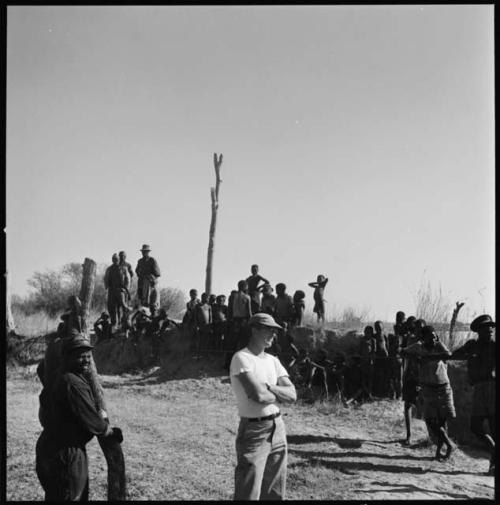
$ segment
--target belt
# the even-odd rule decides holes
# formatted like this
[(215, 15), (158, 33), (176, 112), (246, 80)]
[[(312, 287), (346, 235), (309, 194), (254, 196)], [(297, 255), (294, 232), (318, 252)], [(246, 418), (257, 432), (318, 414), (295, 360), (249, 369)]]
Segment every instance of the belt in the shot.
[(249, 418), (243, 418), (250, 422), (256, 422), (268, 420), (272, 420), (282, 415), (280, 414), (282, 413), (278, 412), (265, 417)]

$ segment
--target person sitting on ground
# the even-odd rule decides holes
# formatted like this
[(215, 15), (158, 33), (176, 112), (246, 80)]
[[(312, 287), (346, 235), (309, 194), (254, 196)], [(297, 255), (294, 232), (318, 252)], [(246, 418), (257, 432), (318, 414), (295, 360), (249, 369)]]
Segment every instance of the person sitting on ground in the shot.
[(66, 335), (71, 335), (75, 331), (82, 332), (86, 331), (84, 318), (82, 312), (82, 303), (79, 298), (79, 297), (75, 295), (68, 296), (68, 309), (65, 311), (68, 313), (68, 317), (66, 321)]
[(317, 276), (317, 281), (308, 283), (309, 286), (315, 288), (313, 296), (315, 304), (314, 305), (313, 312), (317, 314), (317, 323), (323, 322), (324, 324), (325, 316), (325, 304), (324, 293), (326, 285), (328, 282), (328, 278), (325, 278), (325, 276), (321, 274)]
[(262, 291), (263, 295), (261, 301), (261, 311), (270, 315), (274, 316), (275, 312), (276, 304), (276, 298), (273, 294), (273, 287), (269, 284), (263, 284), (258, 289)]
[(367, 400), (372, 401), (373, 399), (373, 373), (375, 350), (376, 344), (374, 336), (374, 329), (370, 324), (364, 328), (364, 334), (360, 340), (359, 352), (360, 358), (362, 377), (362, 386)]
[(374, 391), (377, 396), (384, 397), (389, 396), (389, 371), (388, 349), (387, 351), (388, 344), (387, 337), (383, 332), (383, 323), (379, 321), (374, 322), (375, 335), (374, 333), (375, 342), (374, 365)]
[(311, 360), (309, 350), (303, 348), (299, 348), (299, 354), (297, 358), (296, 362), (292, 368), (293, 373), (291, 377), (295, 385), (300, 386), (305, 386), (309, 378), (311, 367)]
[(209, 303), (209, 297), (207, 293), (202, 293), (201, 298), (201, 303), (195, 307), (195, 319), (198, 331), (197, 335), (196, 350), (200, 351), (202, 348), (206, 350), (213, 350), (211, 338), (212, 330), (212, 309)]
[(252, 313), (255, 314), (261, 310), (261, 302), (260, 298), (261, 292), (259, 289), (259, 283), (269, 284), (268, 280), (264, 278), (258, 273), (259, 269), (258, 265), (255, 264), (251, 266), (251, 274), (246, 280), (248, 287), (248, 293), (251, 299), (251, 303)]
[[(453, 399), (453, 395), (449, 380), (445, 361), (451, 354), (444, 344), (439, 341), (432, 326), (425, 326), (422, 331), (422, 341), (411, 345), (402, 350), (402, 356), (415, 356), (420, 359), (419, 376), (423, 400), (424, 418), (427, 425), (432, 431), (437, 439), (437, 446), (435, 458), (440, 461), (449, 458), (454, 447), (449, 439), (446, 429), (447, 419), (456, 417)], [(446, 454), (442, 454), (441, 449), (446, 444)]]
[(305, 311), (305, 295), (304, 291), (300, 290), (296, 290), (293, 297), (293, 301), (294, 311), (292, 321), (292, 327), (298, 327), (302, 326), (303, 319)]
[[(363, 385), (364, 375), (361, 361), (361, 357), (358, 353), (350, 356), (348, 364), (345, 373), (346, 399), (345, 405), (349, 405), (354, 402), (361, 403), (364, 397), (366, 397), (366, 391)], [(351, 397), (348, 400), (347, 397)]]
[(456, 360), (467, 360), (467, 367), (469, 380), (473, 387), (473, 391), (470, 422), (471, 432), (488, 448), (490, 455), (490, 463), (488, 475), (495, 475), (495, 430), (496, 426), (495, 419), (496, 395), (495, 379), (496, 361), (496, 347), (493, 335), (496, 325), (489, 314), (484, 314), (475, 318), (470, 325), (471, 331), (478, 334), (477, 339), (471, 339), (454, 351), (449, 359)]
[(111, 325), (109, 320), (109, 316), (106, 312), (102, 312), (99, 318), (95, 321), (94, 325), (93, 325), (96, 337), (96, 341), (98, 342), (102, 340), (109, 339), (111, 336)]
[(329, 389), (334, 395), (336, 391), (339, 395), (339, 400), (346, 406), (345, 381), (345, 377), (347, 369), (347, 362), (345, 354), (342, 352), (337, 352), (334, 356), (332, 361), (332, 365), (330, 369), (330, 376), (328, 384)]
[(286, 293), (286, 285), (283, 283), (278, 283), (276, 286), (276, 292), (277, 294), (275, 304), (275, 318), (279, 325), (283, 325), (283, 323), (290, 324), (293, 318), (294, 314), (294, 309), (292, 297)]
[(133, 329), (138, 338), (141, 334), (146, 334), (151, 323), (152, 319), (150, 312), (148, 307), (141, 306), (133, 315), (130, 322)]
[(299, 351), (294, 342), (293, 336), (290, 333), (288, 325), (287, 326), (285, 322), (282, 333), (283, 335), (281, 349), (278, 357), (285, 368), (289, 373), (292, 368), (295, 364), (299, 356)]
[(332, 361), (328, 359), (328, 355), (327, 351), (323, 349), (319, 349), (311, 361), (311, 369), (308, 382), (307, 383), (307, 387), (311, 389), (313, 393), (313, 398), (328, 399), (329, 395), (328, 383), (330, 378), (330, 371), (333, 365)]

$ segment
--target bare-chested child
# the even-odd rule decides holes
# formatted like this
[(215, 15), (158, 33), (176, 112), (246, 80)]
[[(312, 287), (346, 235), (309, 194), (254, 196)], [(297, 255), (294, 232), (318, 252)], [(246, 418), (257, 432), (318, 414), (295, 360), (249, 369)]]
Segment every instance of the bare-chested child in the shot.
[(195, 306), (195, 319), (198, 330), (197, 348), (198, 352), (202, 348), (206, 350), (210, 350), (209, 348), (211, 341), (212, 308), (209, 303), (209, 295), (206, 293), (202, 293), (201, 298), (201, 303)]
[(226, 304), (226, 295), (218, 295), (216, 298), (216, 303), (212, 305), (213, 330), (214, 338), (214, 346), (216, 350), (222, 350), (227, 329), (228, 310), (228, 306)]
[(325, 316), (325, 302), (324, 295), (325, 287), (328, 282), (328, 278), (325, 278), (325, 276), (321, 274), (317, 276), (317, 281), (315, 282), (308, 283), (309, 286), (315, 288), (313, 297), (315, 302), (313, 310), (317, 315), (317, 323), (323, 322), (324, 324)]
[(201, 303), (198, 297), (198, 291), (194, 288), (189, 291), (190, 300), (186, 303), (186, 311), (183, 318), (183, 324), (190, 325), (188, 326), (194, 327), (196, 323), (195, 322), (195, 307)]
[(364, 328), (364, 334), (360, 340), (359, 351), (361, 367), (361, 377), (362, 381), (361, 383), (365, 396), (369, 401), (373, 400), (373, 379), (374, 361), (376, 344), (374, 336), (374, 330), (373, 326), (369, 325)]
[(300, 290), (296, 290), (293, 297), (294, 315), (292, 321), (292, 326), (295, 327), (302, 326), (305, 309), (305, 295), (304, 291)]
[(290, 324), (293, 318), (294, 313), (294, 309), (292, 297), (286, 293), (286, 285), (283, 283), (278, 283), (276, 286), (276, 291), (277, 295), (276, 299), (275, 318), (277, 323), (281, 325), (284, 323)]
[(386, 336), (383, 331), (383, 323), (377, 320), (374, 324), (375, 333), (374, 335), (376, 346), (375, 345), (374, 378), (374, 391), (377, 396), (384, 397), (389, 397), (389, 372), (390, 374), (388, 355), (388, 341)]
[(100, 317), (95, 321), (94, 325), (94, 331), (98, 342), (102, 340), (107, 339), (111, 337), (111, 325), (109, 320), (109, 316), (106, 312), (102, 312)]
[(255, 264), (251, 266), (251, 274), (246, 280), (248, 287), (248, 295), (250, 296), (251, 300), (252, 313), (254, 314), (260, 311), (261, 307), (261, 299), (260, 301), (261, 292), (259, 289), (259, 284), (269, 284), (268, 280), (264, 278), (258, 273), (259, 269), (258, 265)]
[(273, 287), (269, 284), (265, 284), (257, 288), (262, 291), (263, 295), (261, 301), (261, 311), (269, 314), (274, 316), (275, 312), (276, 304), (276, 298), (273, 294)]

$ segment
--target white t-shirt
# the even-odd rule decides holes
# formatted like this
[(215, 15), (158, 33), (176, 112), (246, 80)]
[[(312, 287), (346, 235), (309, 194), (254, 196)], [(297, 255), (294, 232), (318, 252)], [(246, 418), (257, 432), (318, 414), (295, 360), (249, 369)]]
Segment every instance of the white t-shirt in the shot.
[(244, 372), (251, 372), (259, 381), (267, 383), (271, 385), (276, 385), (279, 377), (288, 376), (288, 373), (279, 360), (275, 357), (267, 353), (257, 357), (246, 347), (235, 353), (231, 361), (230, 370), (230, 378), (233, 391), (236, 397), (239, 417), (250, 417), (250, 418), (267, 416), (279, 411), (278, 405), (272, 404), (261, 404), (249, 398), (246, 393), (241, 382), (235, 377)]

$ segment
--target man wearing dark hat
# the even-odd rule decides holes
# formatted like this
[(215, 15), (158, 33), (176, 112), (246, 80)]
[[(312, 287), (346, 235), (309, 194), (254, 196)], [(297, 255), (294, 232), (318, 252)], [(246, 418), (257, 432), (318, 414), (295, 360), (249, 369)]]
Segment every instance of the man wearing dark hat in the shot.
[(43, 429), (36, 446), (36, 473), (45, 492), (45, 501), (88, 501), (88, 466), (86, 446), (93, 436), (114, 437), (121, 443), (122, 437), (120, 428), (111, 428), (98, 411), (94, 394), (87, 377), (90, 371), (92, 345), (82, 333), (76, 333), (64, 339), (63, 350), (63, 364), (55, 379), (45, 386), (40, 396), (41, 409), (45, 414), (39, 418)]
[(141, 249), (142, 257), (138, 261), (136, 269), (136, 273), (138, 277), (138, 285), (137, 292), (140, 303), (143, 306), (150, 307), (152, 317), (159, 307), (159, 301), (158, 292), (156, 287), (157, 283), (157, 278), (161, 276), (160, 271), (157, 261), (152, 257), (150, 255), (151, 248), (148, 244), (144, 244)]
[(490, 454), (490, 465), (488, 475), (494, 475), (495, 465), (495, 402), (496, 395), (495, 378), (495, 342), (492, 338), (496, 324), (488, 314), (478, 316), (471, 322), (470, 329), (478, 334), (478, 338), (469, 340), (462, 346), (453, 352), (450, 359), (457, 360), (467, 360), (467, 364), (469, 379), (473, 387), (473, 393), (471, 417), (471, 431), (488, 447)]
[(259, 313), (250, 317), (248, 324), (250, 331), (250, 338), (247, 346), (234, 354), (230, 367), (230, 376), (232, 388), (236, 398), (240, 421), (236, 441), (237, 463), (235, 471), (235, 500), (269, 500), (284, 499), (286, 486), (287, 447), (285, 428), (277, 403), (290, 403), (296, 401), (296, 392), (286, 370), (277, 358), (265, 352), (272, 344), (280, 327), (269, 314)]

